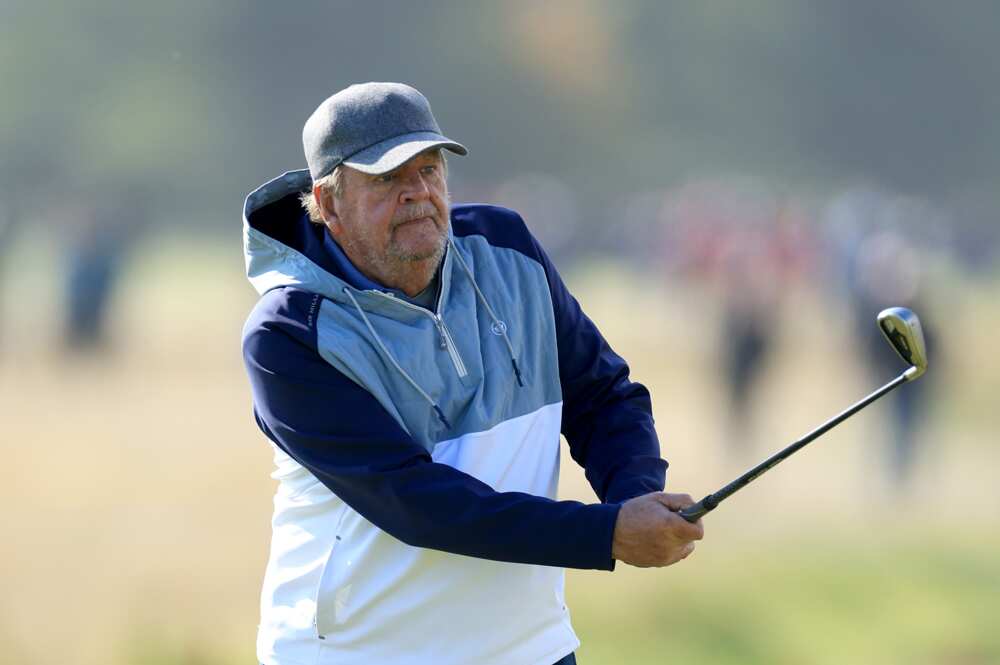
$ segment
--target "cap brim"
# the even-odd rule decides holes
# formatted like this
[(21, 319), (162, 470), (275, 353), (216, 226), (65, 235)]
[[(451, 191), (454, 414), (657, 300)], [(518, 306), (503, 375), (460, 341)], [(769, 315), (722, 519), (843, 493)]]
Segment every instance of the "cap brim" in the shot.
[(377, 175), (394, 170), (420, 153), (433, 148), (443, 148), (459, 155), (467, 155), (467, 149), (462, 145), (434, 132), (416, 132), (390, 138), (356, 153), (342, 162), (346, 166), (368, 174)]

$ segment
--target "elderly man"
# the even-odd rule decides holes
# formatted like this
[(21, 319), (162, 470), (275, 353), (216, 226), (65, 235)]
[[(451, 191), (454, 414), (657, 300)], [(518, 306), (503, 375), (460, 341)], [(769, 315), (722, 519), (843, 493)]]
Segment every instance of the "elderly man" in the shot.
[[(608, 345), (565, 287), (552, 263), (515, 212), (494, 206), (449, 204), (444, 150), (465, 156), (466, 148), (442, 135), (425, 98), (409, 85), (372, 83), (348, 87), (324, 101), (304, 125), (303, 139), (308, 170), (287, 173), (249, 194), (244, 210), (248, 277), (262, 296), (246, 324), (243, 343), (257, 422), (274, 447), (277, 486), (271, 552), (263, 588), (257, 655), (264, 664), (571, 664), (578, 644), (563, 599), (564, 567), (612, 570), (616, 560), (638, 566), (667, 566), (690, 554), (703, 529), (675, 515), (691, 497), (663, 493), (665, 476), (646, 388), (629, 380), (628, 366)], [(556, 500), (560, 431), (601, 501), (593, 504)]]

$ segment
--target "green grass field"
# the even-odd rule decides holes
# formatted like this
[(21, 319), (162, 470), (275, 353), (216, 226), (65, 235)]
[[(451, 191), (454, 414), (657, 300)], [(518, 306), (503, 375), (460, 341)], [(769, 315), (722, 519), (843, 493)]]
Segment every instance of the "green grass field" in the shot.
[(995, 632), (1000, 575), (995, 555), (997, 538), (960, 538), (929, 545), (925, 534), (904, 534), (885, 529), (874, 535), (846, 529), (816, 537), (793, 535), (750, 546), (740, 543), (707, 543), (685, 569), (654, 574), (636, 570), (602, 579), (579, 573), (570, 575), (575, 622), (584, 639), (581, 661), (597, 663), (1000, 663), (1000, 637)]
[[(241, 323), (256, 297), (242, 279), (237, 233), (229, 246), (192, 247), (182, 238), (160, 238), (131, 262), (114, 314), (117, 353), (102, 359), (70, 359), (53, 350), (57, 329), (57, 259), (43, 244), (20, 248), (8, 266), (0, 303), (0, 403), (4, 412), (0, 447), (8, 472), (0, 488), (4, 545), (0, 550), (0, 636), (4, 663), (187, 664), (252, 662), (259, 585), (268, 546), (271, 492), (269, 448), (254, 426), (238, 348)], [(632, 663), (934, 663), (963, 665), (1000, 662), (1000, 502), (994, 477), (1000, 458), (996, 439), (1000, 357), (974, 352), (994, 344), (977, 332), (1000, 320), (1000, 289), (964, 284), (948, 302), (949, 338), (928, 372), (939, 373), (932, 410), (920, 435), (924, 454), (910, 491), (898, 496), (883, 479), (884, 412), (875, 406), (831, 433), (706, 518), (706, 537), (690, 560), (664, 570), (569, 571), (568, 594), (584, 665)], [(856, 368), (842, 325), (812, 331), (807, 316), (835, 306), (809, 287), (789, 294), (780, 353), (761, 386), (749, 450), (736, 456), (727, 447), (711, 332), (717, 320), (711, 293), (642, 283), (611, 265), (568, 276), (585, 307), (652, 392), (665, 455), (671, 462), (669, 488), (701, 496), (872, 389)], [(564, 456), (562, 496), (590, 499), (582, 473)]]

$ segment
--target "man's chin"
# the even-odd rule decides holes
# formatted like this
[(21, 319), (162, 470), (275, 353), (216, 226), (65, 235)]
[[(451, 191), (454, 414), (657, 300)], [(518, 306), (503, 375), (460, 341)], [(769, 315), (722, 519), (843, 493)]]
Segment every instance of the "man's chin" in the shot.
[(443, 254), (446, 243), (446, 237), (436, 225), (429, 222), (413, 223), (399, 228), (394, 232), (393, 253), (398, 259), (408, 261), (421, 261), (439, 257)]
[(439, 242), (431, 243), (418, 243), (411, 245), (397, 246), (393, 252), (397, 260), (407, 262), (413, 262), (428, 261), (434, 259), (440, 260), (443, 257), (445, 245), (445, 239), (442, 237)]

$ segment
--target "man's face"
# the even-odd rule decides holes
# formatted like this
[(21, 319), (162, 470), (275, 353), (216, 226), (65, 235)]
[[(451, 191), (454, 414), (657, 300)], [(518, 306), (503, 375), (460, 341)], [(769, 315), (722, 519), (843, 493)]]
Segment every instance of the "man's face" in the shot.
[(327, 219), (327, 227), (355, 265), (363, 273), (387, 286), (402, 288), (400, 281), (415, 269), (436, 268), (444, 252), (449, 226), (449, 205), (444, 163), (437, 150), (418, 154), (395, 170), (381, 175), (370, 175), (344, 166), (342, 196), (327, 199), (335, 214)]

